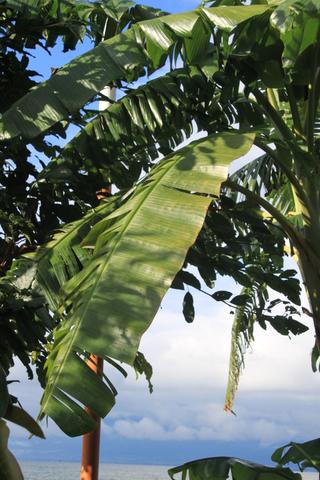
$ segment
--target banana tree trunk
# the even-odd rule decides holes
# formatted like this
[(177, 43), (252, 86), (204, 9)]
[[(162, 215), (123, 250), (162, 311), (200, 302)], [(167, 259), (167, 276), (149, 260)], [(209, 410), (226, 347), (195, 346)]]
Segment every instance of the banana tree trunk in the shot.
[[(99, 472), (100, 439), (101, 429), (101, 421), (100, 417), (95, 415), (90, 409), (86, 409), (87, 413), (94, 418), (97, 423), (97, 428), (93, 431), (88, 433), (83, 436), (82, 451), (82, 458), (80, 480), (98, 480)], [(103, 361), (104, 360), (92, 354), (88, 363), (91, 369), (98, 375), (102, 376), (103, 366)]]
[(300, 252), (299, 257), (299, 265), (301, 273), (308, 297), (310, 307), (313, 318), (315, 331), (316, 343), (320, 346), (320, 288), (319, 290), (320, 282), (320, 266), (313, 257), (313, 261), (304, 254)]

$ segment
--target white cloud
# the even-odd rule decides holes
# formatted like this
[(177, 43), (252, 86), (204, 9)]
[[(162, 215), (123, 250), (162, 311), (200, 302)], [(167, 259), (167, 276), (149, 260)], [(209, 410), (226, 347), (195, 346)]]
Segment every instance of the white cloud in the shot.
[[(175, 312), (169, 311), (164, 308), (160, 311), (151, 327), (142, 339), (141, 348), (154, 367), (154, 381), (156, 388), (177, 388), (190, 385), (194, 388), (203, 388), (212, 390), (226, 386), (230, 346), (230, 337), (232, 318), (227, 307), (202, 298), (199, 302), (196, 297), (196, 305), (200, 303), (194, 324), (186, 324), (179, 310)], [(255, 340), (246, 356), (246, 368), (241, 378), (240, 391), (255, 390), (284, 390), (301, 391), (320, 389), (319, 378), (311, 371), (310, 362), (310, 352), (314, 341), (312, 329), (307, 333), (290, 339), (280, 335), (270, 327), (265, 331), (257, 326), (255, 332)], [(309, 319), (303, 319), (309, 324)]]
[(311, 372), (309, 354), (313, 341), (313, 331), (290, 340), (269, 328), (267, 333), (257, 326), (256, 339), (246, 359), (246, 368), (241, 378), (235, 406), (237, 417), (224, 413), (223, 407), (229, 357), (231, 320), (228, 307), (203, 299), (196, 298), (197, 314), (194, 324), (186, 325), (179, 310), (173, 311), (172, 304), (177, 302), (170, 293), (151, 328), (142, 339), (141, 349), (154, 366), (154, 395), (149, 395), (143, 380), (137, 382), (134, 375), (129, 375), (129, 379), (120, 382), (118, 403), (111, 415), (110, 422), (114, 433), (127, 438), (216, 440), (229, 441), (252, 441), (264, 445), (300, 437), (310, 438), (317, 435), (319, 427), (314, 421), (319, 395), (319, 376)]
[(284, 441), (296, 434), (296, 430), (289, 426), (272, 420), (263, 419), (253, 419), (249, 417), (235, 419), (224, 413), (220, 410), (215, 412), (215, 417), (205, 423), (198, 422), (194, 422), (194, 418), (189, 419), (189, 425), (181, 425), (174, 427), (170, 425), (163, 425), (158, 421), (148, 417), (144, 417), (139, 420), (117, 420), (109, 432), (110, 435), (116, 434), (122, 437), (132, 439), (159, 440), (165, 441), (172, 440), (204, 440), (227, 441), (253, 441), (263, 445), (268, 445), (278, 441)]
[(162, 426), (157, 423), (151, 419), (145, 417), (138, 421), (119, 420), (115, 422), (114, 427), (114, 431), (122, 436), (127, 438), (146, 439), (158, 439), (162, 440), (165, 436), (165, 431)]
[(195, 430), (189, 427), (182, 425), (170, 430), (166, 429), (159, 423), (147, 417), (143, 417), (142, 419), (137, 421), (129, 420), (120, 420), (116, 421), (113, 427), (113, 431), (123, 437), (128, 438), (155, 440), (188, 440), (196, 438)]

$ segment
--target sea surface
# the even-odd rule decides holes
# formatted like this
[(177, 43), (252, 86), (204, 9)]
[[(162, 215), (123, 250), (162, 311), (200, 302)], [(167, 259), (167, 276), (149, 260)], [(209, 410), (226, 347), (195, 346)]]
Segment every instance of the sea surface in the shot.
[[(131, 465), (111, 465), (101, 464), (100, 471), (99, 480), (170, 480), (167, 471), (169, 467), (163, 466)], [(20, 462), (26, 480), (79, 480), (79, 465), (76, 463), (54, 462)], [(304, 480), (319, 480), (319, 475), (312, 473), (307, 473), (303, 475)]]
[[(167, 471), (169, 467), (163, 466), (133, 465), (107, 464), (101, 464), (99, 470), (99, 480), (170, 480)], [(55, 462), (19, 462), (26, 480), (79, 480), (79, 464), (75, 463)]]

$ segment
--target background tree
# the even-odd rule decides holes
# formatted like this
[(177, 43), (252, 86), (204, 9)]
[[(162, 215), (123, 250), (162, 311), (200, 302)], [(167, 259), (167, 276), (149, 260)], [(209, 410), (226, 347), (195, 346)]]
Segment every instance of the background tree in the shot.
[[(42, 367), (47, 354), (47, 343), (58, 320), (49, 308), (52, 304), (45, 300), (31, 270), (26, 271), (22, 263), (17, 267), (15, 263), (25, 253), (34, 251), (41, 245), (47, 242), (62, 224), (82, 218), (87, 211), (98, 205), (100, 196), (96, 192), (110, 182), (110, 167), (106, 165), (89, 165), (80, 171), (76, 162), (43, 179), (41, 174), (47, 163), (58, 155), (71, 127), (78, 127), (86, 124), (86, 117), (91, 113), (78, 110), (67, 120), (59, 123), (27, 144), (23, 139), (3, 143), (1, 147), (0, 210), (1, 235), (0, 242), (1, 271), (0, 276), (1, 289), (0, 390), (0, 416), (26, 428), (33, 434), (43, 437), (43, 433), (35, 421), (17, 404), (18, 399), (9, 394), (6, 378), (16, 356), (25, 365), (29, 378), (34, 377), (30, 364), (35, 363), (38, 379), (43, 382)], [(38, 84), (34, 79), (40, 74), (29, 69), (29, 58), (40, 49), (44, 49), (49, 53), (61, 46), (64, 52), (76, 49), (80, 42), (96, 45), (101, 41), (102, 35), (106, 38), (113, 35), (135, 21), (158, 14), (155, 9), (136, 6), (128, 0), (107, 5), (67, 2), (2, 2), (0, 6), (1, 77), (0, 89), (3, 100), (0, 105), (2, 114), (17, 100)], [(8, 433), (5, 423), (1, 419), (1, 471), (7, 479), (21, 474), (6, 446)], [(52, 68), (52, 76), (57, 70)]]
[[(37, 293), (46, 297), (48, 307), (58, 325), (52, 336), (45, 377), (40, 375), (46, 387), (42, 402), (42, 415), (49, 414), (67, 434), (76, 435), (93, 428), (92, 421), (78, 405), (77, 400), (103, 417), (114, 404), (114, 387), (93, 375), (84, 363), (90, 353), (99, 354), (117, 368), (122, 369), (117, 361), (134, 364), (141, 370), (150, 368), (137, 352), (141, 336), (152, 320), (169, 286), (182, 288), (185, 283), (201, 289), (200, 281), (185, 270), (188, 264), (196, 266), (207, 287), (211, 287), (217, 272), (231, 275), (246, 290), (229, 301), (236, 310), (229, 386), (226, 407), (230, 410), (242, 362), (243, 347), (251, 341), (253, 325), (257, 320), (263, 328), (269, 321), (281, 334), (300, 333), (307, 328), (293, 318), (300, 312), (292, 304), (300, 305), (298, 282), (293, 271), (283, 269), (283, 257), (289, 244), (296, 255), (310, 296), (316, 335), (313, 362), (314, 369), (319, 356), (318, 341), (318, 232), (319, 228), (317, 124), (318, 92), (318, 38), (319, 10), (316, 2), (278, 1), (246, 5), (240, 3), (208, 2), (209, 7), (174, 16), (158, 16), (133, 25), (123, 33), (103, 42), (59, 71), (46, 83), (34, 89), (2, 114), (1, 137), (5, 146), (38, 138), (63, 121), (70, 121), (106, 84), (124, 90), (124, 96), (107, 111), (94, 117), (85, 125), (91, 113), (86, 110), (80, 133), (43, 169), (37, 184), (46, 181), (69, 185), (75, 175), (108, 165), (108, 179), (120, 187), (120, 194), (106, 201), (76, 222), (65, 226), (34, 254), (20, 259), (5, 277), (25, 281), (33, 271)], [(262, 155), (227, 180), (227, 165), (250, 150), (253, 143), (262, 150)], [(166, 61), (171, 61), (172, 72), (132, 90), (130, 82), (165, 65)], [(268, 302), (267, 286), (286, 295), (290, 303), (284, 303), (284, 315), (270, 315), (275, 302)], [(190, 134), (195, 126), (207, 133), (207, 137), (177, 151), (172, 151)], [(194, 313), (191, 295), (186, 293), (183, 310), (187, 320), (192, 321)], [(214, 292), (213, 298), (226, 302), (232, 295), (227, 292)], [(147, 173), (158, 151), (167, 156)], [(141, 171), (149, 174), (139, 182)], [(223, 195), (217, 198), (223, 182)], [(82, 383), (76, 382), (81, 373)]]

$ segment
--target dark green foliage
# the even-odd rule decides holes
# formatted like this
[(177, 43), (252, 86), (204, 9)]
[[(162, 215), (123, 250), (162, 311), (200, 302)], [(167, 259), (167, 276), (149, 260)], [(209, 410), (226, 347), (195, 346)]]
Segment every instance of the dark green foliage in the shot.
[(7, 420), (26, 429), (31, 434), (41, 438), (45, 438), (42, 430), (37, 422), (23, 409), (14, 405), (10, 405), (3, 417)]
[[(61, 151), (61, 137), (65, 138), (69, 124), (85, 124), (86, 113), (78, 111), (72, 118), (56, 124), (47, 132), (48, 136), (40, 135), (28, 145), (20, 139), (2, 142), (0, 154), (1, 171), (0, 178), (0, 226), (1, 230), (0, 247), (1, 318), (0, 363), (6, 373), (13, 364), (13, 357), (17, 355), (27, 368), (29, 377), (33, 375), (30, 365), (32, 352), (39, 378), (43, 385), (43, 363), (47, 355), (46, 344), (53, 327), (57, 324), (59, 316), (54, 317), (47, 307), (57, 308), (60, 287), (69, 278), (81, 269), (84, 261), (90, 253), (79, 246), (84, 230), (100, 219), (98, 211), (89, 213), (89, 217), (76, 229), (77, 221), (90, 209), (98, 205), (96, 191), (106, 186), (110, 180), (108, 164), (95, 164), (93, 157), (84, 165), (74, 161), (69, 164), (65, 161), (63, 167), (53, 173), (51, 167), (46, 168), (44, 162), (54, 163), (54, 158), (59, 156)], [(86, 37), (94, 44), (101, 42), (104, 25), (108, 19), (108, 27), (104, 37), (111, 37), (118, 31), (139, 21), (161, 15), (162, 11), (136, 6), (131, 1), (115, 1), (106, 7), (100, 3), (70, 2), (41, 2), (5, 1), (0, 3), (0, 24), (1, 62), (0, 76), (1, 114), (7, 110), (36, 85), (40, 75), (28, 68), (29, 58), (35, 48), (43, 47), (49, 52), (62, 38), (64, 51), (72, 50)], [(22, 258), (52, 238), (57, 251), (60, 247), (60, 258), (67, 262), (61, 269), (56, 260), (50, 264), (50, 253), (43, 249), (35, 256), (45, 272), (55, 272), (39, 290), (39, 282), (45, 280), (40, 271), (36, 274), (32, 257)], [(127, 188), (138, 177), (125, 180)], [(65, 230), (64, 223), (75, 222)]]
[(13, 365), (13, 357), (17, 356), (26, 367), (30, 378), (32, 378), (33, 373), (30, 367), (31, 360), (30, 353), (34, 351), (39, 362), (41, 361), (41, 356), (44, 352), (44, 346), (46, 342), (46, 336), (52, 329), (55, 323), (47, 308), (43, 295), (40, 293), (34, 280), (34, 269), (30, 268), (30, 265), (13, 264), (12, 268), (7, 273), (0, 281), (1, 293), (1, 315), (0, 326), (2, 334), (0, 338), (0, 365), (7, 375), (10, 367)]
[(308, 468), (313, 468), (320, 472), (320, 439), (316, 439), (302, 443), (291, 442), (284, 446), (279, 448), (274, 452), (272, 456), (272, 460), (282, 466), (292, 463), (298, 466), (300, 471), (303, 471)]
[(152, 393), (153, 391), (153, 386), (151, 382), (153, 371), (151, 364), (147, 361), (144, 355), (140, 352), (138, 352), (135, 358), (134, 365), (133, 365), (136, 372), (136, 373), (141, 375), (144, 374), (146, 379), (148, 383), (149, 392)]
[[(230, 479), (235, 480), (276, 480), (286, 479), (291, 480), (301, 480), (301, 475), (294, 473), (288, 468), (279, 468), (269, 467), (240, 459), (229, 457), (215, 457), (206, 459), (196, 460), (171, 469), (168, 472), (171, 479), (176, 480), (180, 478), (183, 480), (224, 480)], [(178, 477), (179, 473), (182, 475)]]

